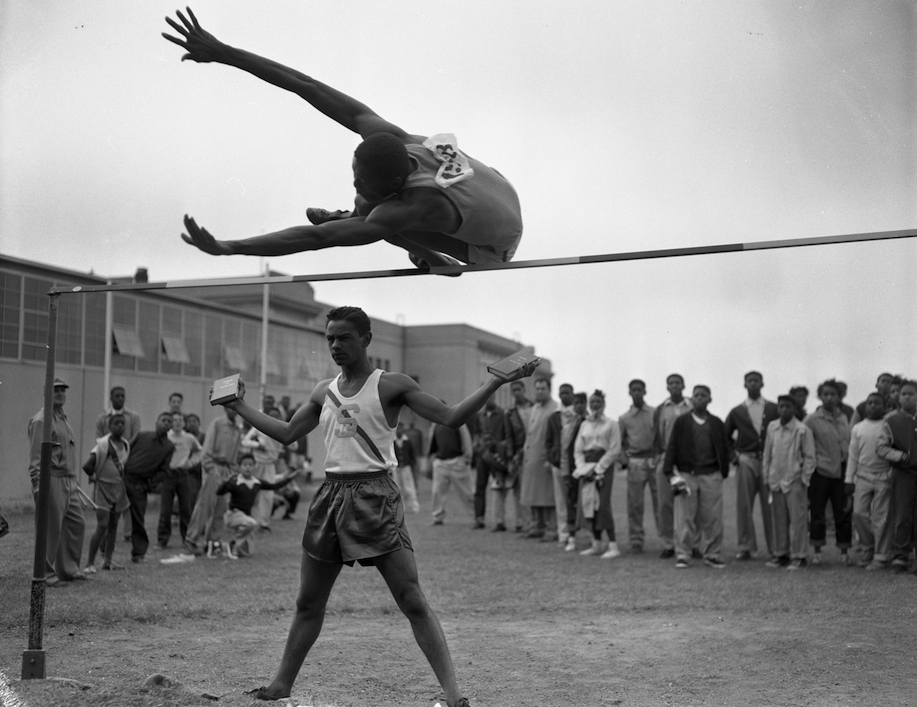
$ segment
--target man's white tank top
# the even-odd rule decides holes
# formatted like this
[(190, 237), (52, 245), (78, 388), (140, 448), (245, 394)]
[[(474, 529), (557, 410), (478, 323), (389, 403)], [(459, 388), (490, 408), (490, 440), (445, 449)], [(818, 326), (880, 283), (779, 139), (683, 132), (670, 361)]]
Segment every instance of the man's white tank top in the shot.
[(389, 425), (380, 399), (378, 387), (383, 370), (375, 369), (369, 376), (359, 392), (350, 398), (342, 395), (338, 386), (340, 373), (329, 385), (320, 416), (326, 450), (325, 471), (337, 473), (354, 473), (386, 470), (397, 467), (393, 446), (395, 429)]

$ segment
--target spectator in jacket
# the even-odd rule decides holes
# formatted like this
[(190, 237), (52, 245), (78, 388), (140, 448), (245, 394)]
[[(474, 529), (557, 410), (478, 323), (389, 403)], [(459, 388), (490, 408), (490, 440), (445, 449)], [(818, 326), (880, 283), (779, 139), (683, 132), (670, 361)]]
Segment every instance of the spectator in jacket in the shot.
[(676, 419), (666, 452), (663, 470), (675, 491), (676, 569), (688, 568), (692, 550), (691, 543), (699, 531), (700, 537), (700, 551), (707, 566), (721, 570), (726, 566), (720, 557), (723, 537), (722, 481), (729, 473), (729, 460), (725, 427), (722, 420), (708, 411), (708, 406), (712, 399), (709, 386), (695, 384), (692, 395), (693, 411)]
[(168, 431), (172, 429), (173, 419), (171, 412), (163, 412), (158, 416), (155, 431), (140, 432), (131, 448), (125, 467), (124, 482), (130, 504), (131, 520), (132, 563), (145, 562), (149, 544), (149, 540), (145, 525), (145, 514), (148, 494), (154, 493), (159, 485), (168, 475), (170, 462), (175, 445), (168, 439)]
[(845, 470), (850, 441), (849, 425), (846, 417), (837, 407), (837, 386), (832, 378), (819, 385), (817, 393), (822, 403), (814, 412), (806, 416), (804, 422), (813, 432), (816, 451), (816, 470), (809, 487), (810, 521), (810, 541), (814, 549), (812, 560), (813, 564), (820, 564), (822, 560), (821, 550), (826, 543), (826, 506), (830, 501), (834, 518), (836, 540), (843, 564), (848, 564), (850, 560), (848, 551), (851, 545), (852, 534), (851, 515), (844, 483)]
[[(674, 497), (669, 480), (663, 472), (664, 458), (675, 420), (680, 416), (692, 410), (692, 400), (683, 396), (685, 385), (683, 375), (674, 372), (667, 377), (666, 382), (669, 397), (656, 408), (654, 423), (656, 431), (656, 442), (657, 464), (656, 471), (658, 502), (657, 528), (663, 547), (660, 557), (666, 559), (675, 557), (674, 530)], [(692, 554), (696, 552), (697, 538), (693, 538), (690, 543)]]
[(877, 444), (878, 456), (891, 464), (894, 527), (893, 540), (893, 568), (895, 572), (902, 573), (907, 571), (913, 549), (917, 524), (917, 382), (908, 380), (902, 384), (899, 393), (900, 409), (885, 418), (882, 433)]
[(740, 560), (750, 560), (758, 550), (754, 519), (755, 498), (759, 498), (766, 545), (769, 557), (774, 558), (774, 539), (769, 506), (770, 495), (762, 473), (762, 458), (768, 427), (778, 416), (777, 405), (764, 399), (760, 392), (764, 385), (762, 373), (751, 371), (745, 374), (744, 383), (748, 396), (745, 401), (732, 409), (725, 419), (725, 430), (733, 450), (732, 460), (736, 465), (736, 500), (738, 552), (736, 558)]

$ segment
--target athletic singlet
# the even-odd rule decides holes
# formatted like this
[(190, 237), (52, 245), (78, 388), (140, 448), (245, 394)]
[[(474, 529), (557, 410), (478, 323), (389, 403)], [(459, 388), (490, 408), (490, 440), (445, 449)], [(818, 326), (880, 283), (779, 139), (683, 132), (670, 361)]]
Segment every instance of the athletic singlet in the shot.
[(461, 215), (462, 223), (459, 229), (450, 236), (486, 251), (492, 251), (498, 261), (509, 261), (515, 253), (522, 235), (521, 207), (516, 192), (510, 183), (497, 171), (463, 153), (473, 169), (473, 176), (442, 188), (435, 180), (438, 171), (443, 164), (430, 149), (420, 144), (407, 144), (407, 152), (420, 167), (409, 175), (404, 185), (404, 189), (423, 187), (436, 189), (451, 200)]
[(383, 370), (375, 369), (370, 375), (359, 392), (350, 398), (342, 395), (338, 386), (340, 374), (329, 384), (320, 415), (320, 419), (326, 450), (325, 471), (339, 473), (353, 473), (386, 470), (397, 467), (393, 446), (395, 429), (389, 425), (379, 396), (378, 386)]

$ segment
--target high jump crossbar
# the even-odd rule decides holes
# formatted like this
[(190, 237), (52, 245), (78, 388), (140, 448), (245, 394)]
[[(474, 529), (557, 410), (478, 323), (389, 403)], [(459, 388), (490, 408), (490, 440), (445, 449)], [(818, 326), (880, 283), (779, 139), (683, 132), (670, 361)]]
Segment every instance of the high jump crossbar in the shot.
[(44, 575), (50, 483), (50, 461), (52, 449), (52, 405), (58, 314), (59, 295), (98, 292), (154, 290), (235, 285), (266, 285), (288, 283), (364, 279), (426, 275), (455, 275), (467, 272), (507, 270), (719, 254), (909, 238), (917, 237), (917, 229), (902, 230), (691, 247), (498, 263), (458, 265), (432, 267), (427, 270), (409, 269), (313, 274), (309, 275), (184, 280), (152, 283), (133, 283), (55, 287), (48, 290), (49, 302), (48, 339), (45, 378), (43, 430), (38, 496), (36, 504), (36, 537), (30, 607), (29, 647), (23, 654), (21, 679), (44, 679), (46, 671), (43, 643), (43, 622), (46, 585)]
[(149, 283), (128, 283), (105, 285), (82, 285), (51, 288), (48, 295), (76, 293), (140, 290), (154, 290), (235, 285), (266, 285), (287, 283), (350, 280), (427, 275), (459, 275), (466, 272), (479, 272), (590, 264), (757, 251), (801, 247), (899, 239), (917, 237), (917, 229), (900, 230), (751, 242), (639, 251), (496, 263), (438, 266), (427, 269), (407, 269), (321, 273), (303, 275), (197, 279)]

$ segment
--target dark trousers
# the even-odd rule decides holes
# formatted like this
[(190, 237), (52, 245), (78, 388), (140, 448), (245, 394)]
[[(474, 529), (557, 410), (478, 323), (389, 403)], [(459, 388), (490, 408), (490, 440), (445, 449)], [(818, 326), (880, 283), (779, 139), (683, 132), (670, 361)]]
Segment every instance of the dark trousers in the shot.
[(566, 491), (566, 500), (567, 522), (569, 528), (575, 530), (576, 526), (576, 516), (579, 488), (578, 479), (572, 477), (572, 475), (566, 475), (564, 480)]
[(192, 511), (202, 484), (202, 474), (201, 465), (197, 464), (188, 471), (189, 478), (190, 494), (191, 499), (190, 504)]
[(192, 506), (192, 493), (188, 470), (170, 470), (167, 477), (163, 481), (161, 489), (161, 504), (157, 536), (157, 541), (160, 546), (166, 546), (171, 535), (171, 525), (173, 501), (177, 496), (180, 533), (182, 540), (184, 540), (191, 514)]
[(488, 467), (479, 461), (476, 466), (476, 470), (474, 496), (474, 511), (476, 519), (483, 520), (485, 516), (487, 488), (490, 476)]
[(125, 475), (124, 482), (128, 499), (130, 503), (132, 557), (141, 557), (145, 555), (149, 546), (149, 539), (145, 527), (145, 515), (147, 503), (147, 496), (151, 489), (150, 480)]
[(914, 543), (917, 524), (917, 474), (899, 469), (892, 469), (892, 488), (893, 518), (894, 522), (892, 555), (894, 559), (908, 562)]
[(810, 543), (815, 547), (821, 547), (825, 545), (826, 537), (826, 505), (831, 502), (832, 512), (834, 517), (836, 540), (838, 548), (847, 549), (851, 546), (852, 532), (852, 517), (851, 510), (847, 506), (847, 496), (845, 491), (843, 478), (830, 478), (820, 475), (817, 471), (812, 475), (808, 492), (810, 516), (809, 525)]

